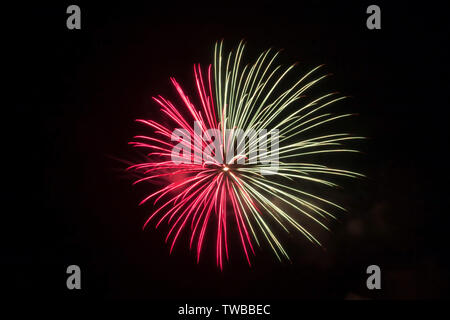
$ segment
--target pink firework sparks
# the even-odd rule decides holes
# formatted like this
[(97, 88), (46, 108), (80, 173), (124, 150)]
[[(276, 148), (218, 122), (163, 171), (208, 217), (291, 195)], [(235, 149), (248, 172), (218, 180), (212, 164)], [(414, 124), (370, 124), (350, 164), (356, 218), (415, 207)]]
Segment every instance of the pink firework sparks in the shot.
[[(142, 201), (140, 205), (155, 197), (155, 204), (166, 196), (171, 198), (164, 202), (145, 222), (144, 227), (164, 208), (172, 207), (164, 213), (157, 223), (157, 228), (166, 218), (171, 225), (165, 241), (171, 240), (170, 252), (171, 252), (182, 230), (189, 224), (192, 232), (190, 239), (190, 248), (196, 241), (197, 251), (197, 262), (199, 260), (206, 229), (211, 215), (216, 212), (218, 218), (217, 253), (217, 262), (222, 270), (223, 264), (223, 249), (228, 259), (227, 230), (227, 195), (234, 195), (230, 188), (226, 171), (227, 167), (212, 158), (208, 167), (202, 156), (202, 151), (210, 142), (205, 141), (204, 137), (208, 137), (207, 130), (211, 128), (220, 129), (214, 106), (211, 74), (212, 66), (207, 67), (207, 86), (200, 65), (194, 65), (194, 72), (197, 90), (201, 103), (201, 109), (197, 110), (176, 80), (171, 78), (173, 84), (192, 118), (201, 124), (202, 134), (198, 135), (192, 126), (172, 103), (160, 96), (154, 99), (161, 107), (161, 111), (165, 114), (176, 124), (177, 128), (184, 128), (192, 137), (201, 141), (201, 151), (182, 140), (177, 142), (185, 144), (189, 148), (193, 147), (192, 163), (175, 164), (170, 158), (174, 145), (161, 139), (143, 136), (135, 136), (142, 142), (130, 142), (133, 146), (147, 148), (155, 150), (147, 156), (157, 156), (164, 160), (138, 164), (134, 165), (128, 168), (142, 171), (146, 176), (135, 183), (164, 176), (177, 176), (181, 177), (155, 193), (151, 194)], [(164, 138), (170, 142), (173, 128), (168, 128), (152, 120), (146, 120), (138, 119), (137, 121), (148, 125)], [(248, 233), (244, 226), (247, 242), (251, 245)], [(242, 220), (236, 215), (238, 225), (240, 230)], [(246, 245), (244, 238), (241, 238), (245, 249)], [(248, 263), (250, 261), (247, 253)]]

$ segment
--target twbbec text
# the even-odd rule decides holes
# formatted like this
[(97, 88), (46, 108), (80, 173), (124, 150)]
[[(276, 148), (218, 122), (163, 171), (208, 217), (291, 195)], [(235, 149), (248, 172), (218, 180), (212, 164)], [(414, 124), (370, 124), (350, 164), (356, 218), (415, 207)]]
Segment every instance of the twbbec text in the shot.
[(178, 315), (200, 315), (208, 318), (214, 313), (221, 313), (224, 315), (270, 315), (270, 305), (238, 304), (224, 304), (219, 308), (210, 307), (206, 306), (194, 306), (186, 304), (178, 308)]

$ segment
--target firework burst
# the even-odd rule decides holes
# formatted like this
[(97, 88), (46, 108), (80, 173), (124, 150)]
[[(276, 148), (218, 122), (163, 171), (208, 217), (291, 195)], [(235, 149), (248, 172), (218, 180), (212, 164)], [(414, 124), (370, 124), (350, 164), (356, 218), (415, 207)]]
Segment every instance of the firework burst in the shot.
[[(195, 249), (198, 263), (206, 237), (206, 231), (211, 228), (215, 229), (216, 260), (219, 268), (223, 268), (224, 259), (228, 260), (229, 226), (233, 223), (249, 266), (256, 247), (265, 242), (273, 251), (278, 259), (289, 258), (273, 226), (277, 225), (286, 231), (296, 230), (313, 244), (322, 245), (300, 220), (307, 218), (328, 231), (327, 221), (335, 218), (333, 211), (345, 209), (329, 200), (307, 191), (311, 184), (338, 186), (329, 179), (334, 176), (357, 177), (362, 175), (346, 170), (334, 168), (311, 160), (318, 154), (334, 154), (357, 151), (343, 146), (346, 141), (363, 138), (344, 133), (333, 133), (333, 122), (352, 115), (348, 114), (335, 115), (326, 111), (330, 105), (345, 98), (335, 93), (329, 93), (307, 102), (303, 102), (306, 91), (327, 76), (315, 76), (321, 66), (314, 68), (288, 87), (283, 83), (295, 65), (284, 68), (274, 63), (279, 53), (268, 50), (262, 53), (253, 64), (243, 66), (242, 59), (245, 45), (241, 42), (235, 51), (225, 55), (222, 43), (216, 43), (214, 51), (214, 62), (205, 69), (198, 65), (194, 65), (194, 75), (199, 104), (195, 105), (174, 78), (170, 79), (179, 96), (179, 103), (174, 103), (160, 96), (154, 97), (170, 124), (164, 125), (153, 120), (136, 120), (152, 129), (153, 136), (134, 136), (133, 146), (148, 149), (147, 160), (129, 167), (143, 176), (134, 183), (159, 179), (165, 183), (161, 188), (141, 201), (141, 205), (151, 200), (157, 207), (144, 224), (144, 228), (153, 220), (157, 228), (163, 223), (170, 225), (166, 237), (171, 253), (182, 231), (189, 233), (189, 248)], [(263, 132), (240, 142), (236, 142), (240, 132)], [(190, 154), (180, 153), (180, 158), (189, 161), (175, 161), (173, 155), (174, 149), (192, 150)], [(174, 129), (181, 129), (191, 137), (193, 142), (174, 135)], [(327, 133), (322, 135), (310, 135), (318, 129), (328, 128)], [(277, 136), (267, 133), (267, 128), (277, 130)], [(211, 128), (221, 133), (213, 139)], [(302, 189), (294, 187), (297, 180), (302, 182)], [(213, 140), (217, 143), (217, 148), (210, 147)], [(274, 144), (278, 146), (275, 158), (273, 148)], [(258, 145), (258, 153), (251, 152)]]

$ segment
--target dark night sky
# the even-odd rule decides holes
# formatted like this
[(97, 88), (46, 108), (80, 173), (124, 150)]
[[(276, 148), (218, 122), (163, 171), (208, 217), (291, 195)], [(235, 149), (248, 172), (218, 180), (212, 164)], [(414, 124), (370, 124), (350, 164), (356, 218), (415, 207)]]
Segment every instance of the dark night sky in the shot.
[[(447, 297), (448, 273), (447, 243), (448, 239), (447, 171), (448, 125), (448, 30), (444, 9), (437, 6), (419, 7), (404, 3), (395, 5), (377, 1), (382, 11), (382, 30), (370, 31), (365, 26), (367, 2), (331, 5), (323, 1), (307, 1), (298, 5), (262, 4), (239, 7), (133, 5), (129, 2), (97, 5), (78, 1), (82, 11), (82, 31), (67, 31), (65, 9), (71, 3), (22, 5), (2, 11), (8, 25), (4, 57), (8, 97), (3, 106), (3, 200), (0, 262), (10, 296), (72, 297), (105, 298), (240, 298), (273, 299), (324, 298), (343, 299), (350, 296), (389, 299)], [(110, 157), (127, 158), (135, 156), (127, 143), (140, 129), (133, 119), (144, 116), (159, 118), (157, 106), (149, 98), (154, 95), (174, 96), (168, 78), (173, 75), (188, 88), (192, 85), (192, 63), (210, 61), (214, 42), (222, 38), (229, 49), (244, 37), (248, 44), (248, 59), (267, 47), (285, 48), (279, 61), (286, 65), (298, 60), (301, 72), (324, 62), (326, 71), (335, 74), (323, 83), (323, 90), (337, 90), (352, 97), (342, 106), (360, 115), (352, 123), (355, 132), (370, 138), (361, 147), (365, 154), (351, 159), (353, 167), (369, 177), (355, 184), (345, 184), (345, 191), (336, 195), (349, 212), (325, 239), (327, 252), (302, 242), (292, 245), (293, 263), (278, 263), (265, 249), (255, 259), (255, 267), (248, 268), (239, 251), (221, 274), (207, 256), (199, 266), (186, 248), (181, 246), (169, 257), (162, 230), (140, 230), (152, 207), (136, 207), (146, 191), (143, 187), (133, 187), (121, 172), (123, 165)], [(77, 293), (67, 292), (65, 268), (70, 264), (79, 264), (83, 272), (83, 290)], [(382, 268), (383, 289), (378, 292), (367, 291), (365, 268), (375, 263)]]

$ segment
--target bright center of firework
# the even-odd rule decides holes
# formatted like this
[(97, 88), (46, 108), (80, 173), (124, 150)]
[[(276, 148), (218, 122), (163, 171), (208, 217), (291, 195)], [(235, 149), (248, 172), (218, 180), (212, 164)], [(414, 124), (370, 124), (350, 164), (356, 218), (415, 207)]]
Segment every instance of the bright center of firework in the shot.
[(223, 171), (227, 172), (229, 169), (229, 167), (225, 166), (223, 167)]

